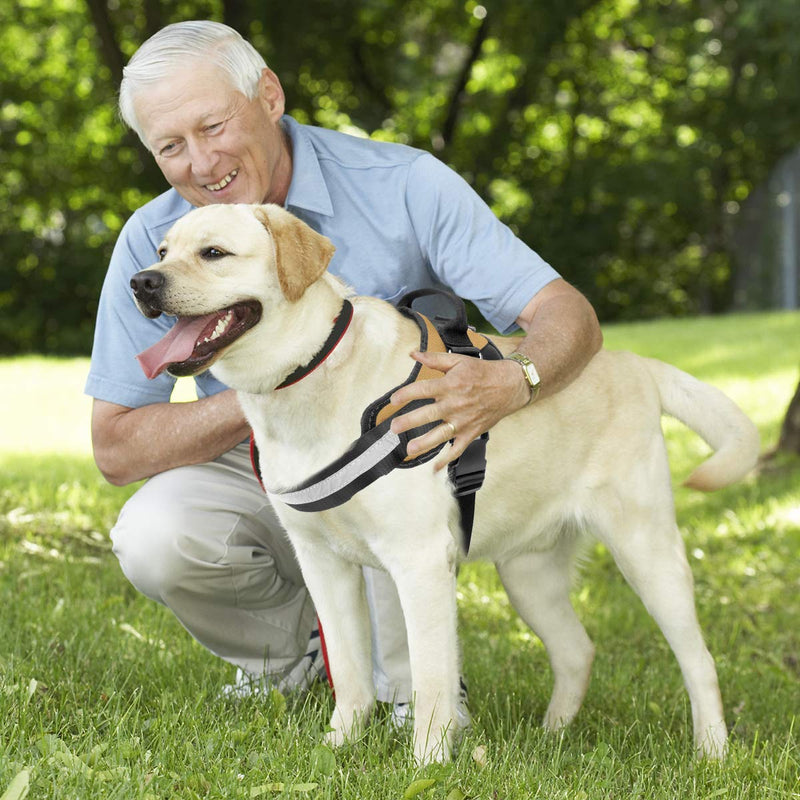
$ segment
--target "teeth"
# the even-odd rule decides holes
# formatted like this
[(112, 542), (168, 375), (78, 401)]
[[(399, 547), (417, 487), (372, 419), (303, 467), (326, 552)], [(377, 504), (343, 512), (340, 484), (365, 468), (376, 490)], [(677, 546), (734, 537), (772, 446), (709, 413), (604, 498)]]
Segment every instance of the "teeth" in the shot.
[(233, 311), (228, 311), (224, 317), (220, 318), (213, 332), (209, 336), (204, 338), (202, 343), (207, 343), (218, 339), (227, 329), (232, 320), (233, 315)]
[(238, 173), (238, 169), (235, 169), (227, 175), (219, 182), (215, 184), (208, 184), (204, 187), (212, 191), (218, 191), (226, 186), (235, 178)]

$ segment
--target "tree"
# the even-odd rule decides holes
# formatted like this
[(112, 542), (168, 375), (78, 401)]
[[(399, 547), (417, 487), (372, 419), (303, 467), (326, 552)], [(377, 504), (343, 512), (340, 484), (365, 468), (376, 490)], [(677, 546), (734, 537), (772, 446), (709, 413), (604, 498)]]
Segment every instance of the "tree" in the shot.
[(0, 224), (4, 261), (0, 276), (0, 353), (33, 350), (86, 353), (90, 343), (98, 294), (111, 249), (123, 222), (138, 206), (166, 187), (150, 156), (116, 118), (115, 99), (121, 68), (145, 37), (172, 20), (207, 17), (225, 21), (248, 36), (276, 69), (286, 89), (289, 111), (301, 121), (410, 144), (435, 152), (468, 179), (500, 217), (589, 296), (603, 320), (727, 309), (732, 275), (730, 231), (737, 226), (739, 205), (784, 154), (800, 141), (800, 89), (795, 66), (800, 56), (800, 21), (795, 0), (589, 0), (486, 0), (483, 6), (474, 0), (301, 0), (295, 3), (265, 3), (261, 0), (115, 0), (112, 15), (107, 0), (61, 0), (56, 4), (26, 2), (0, 7), (0, 170)]
[(776, 450), (779, 452), (791, 453), (796, 455), (800, 455), (800, 385), (799, 383), (787, 409), (782, 425)]

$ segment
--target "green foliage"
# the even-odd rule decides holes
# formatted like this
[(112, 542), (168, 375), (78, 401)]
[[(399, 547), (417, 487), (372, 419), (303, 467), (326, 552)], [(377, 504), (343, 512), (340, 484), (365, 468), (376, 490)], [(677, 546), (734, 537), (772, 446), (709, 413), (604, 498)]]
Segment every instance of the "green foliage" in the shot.
[(124, 150), (118, 149), (123, 130), (114, 117), (114, 91), (108, 69), (98, 60), (84, 5), (78, 0), (64, 0), (58, 3), (4, 3), (0, 8), (0, 83), (4, 88), (0, 110), (0, 165), (4, 178), (0, 190), (0, 232), (4, 245), (4, 261), (0, 281), (0, 338), (3, 351), (40, 349), (46, 351), (85, 351), (93, 329), (96, 301), (111, 245), (129, 211), (119, 201), (119, 188), (137, 180)]
[(166, 187), (151, 159), (116, 119), (115, 102), (120, 68), (145, 37), (170, 21), (205, 17), (223, 19), (250, 37), (283, 79), (290, 111), (304, 121), (431, 149), (464, 175), (511, 227), (589, 296), (604, 320), (727, 309), (731, 301), (731, 239), (741, 204), (779, 158), (800, 141), (800, 88), (795, 69), (800, 53), (800, 19), (793, 0), (565, 0), (450, 3), (445, 0), (315, 0), (278, 4), (208, 0), (114, 0), (113, 9), (102, 0), (25, 1), (0, 5), (0, 170), (0, 223), (4, 260), (0, 275), (0, 352), (38, 351), (85, 353), (89, 346), (100, 285), (116, 235), (134, 209)]

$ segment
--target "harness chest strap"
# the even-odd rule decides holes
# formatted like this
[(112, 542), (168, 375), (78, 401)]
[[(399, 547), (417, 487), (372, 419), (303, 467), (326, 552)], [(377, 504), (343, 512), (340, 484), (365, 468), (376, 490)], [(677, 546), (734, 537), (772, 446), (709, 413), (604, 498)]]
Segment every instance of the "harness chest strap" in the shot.
[[(407, 412), (431, 403), (432, 399), (416, 400), (403, 404), (391, 404), (389, 399), (399, 386), (392, 389), (365, 409), (361, 421), (362, 434), (342, 456), (297, 486), (282, 491), (265, 490), (272, 496), (293, 508), (303, 511), (323, 511), (343, 504), (359, 491), (396, 468), (409, 468), (425, 463), (436, 456), (444, 444), (416, 458), (409, 457), (407, 451), (408, 441), (440, 425), (440, 420), (397, 435), (390, 430), (392, 418), (401, 411)], [(464, 552), (469, 550), (474, 512), (475, 493), (482, 484), (486, 466), (485, 451), (488, 434), (484, 434), (469, 445), (464, 453), (447, 468), (460, 507)], [(499, 351), (486, 337), (467, 329), (464, 335), (454, 337), (444, 331), (451, 341), (445, 342), (439, 330), (428, 318), (410, 309), (400, 307), (401, 312), (414, 319), (420, 329), (420, 350), (435, 352), (466, 352), (477, 357), (501, 358)], [(443, 373), (416, 363), (404, 385), (415, 381), (441, 377)], [(256, 476), (260, 478), (257, 447), (251, 437), (251, 458)]]

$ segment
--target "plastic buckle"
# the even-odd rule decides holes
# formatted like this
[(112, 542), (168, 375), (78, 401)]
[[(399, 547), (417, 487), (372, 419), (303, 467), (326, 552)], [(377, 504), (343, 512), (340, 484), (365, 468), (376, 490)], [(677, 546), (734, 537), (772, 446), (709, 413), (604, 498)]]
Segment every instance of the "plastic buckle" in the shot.
[(488, 431), (473, 441), (456, 461), (451, 463), (448, 470), (450, 479), (454, 487), (454, 493), (456, 497), (475, 493), (483, 484), (486, 468), (486, 444), (488, 440)]
[(481, 352), (476, 346), (449, 346), (448, 351), (451, 353), (465, 355), (477, 358), (481, 358)]

